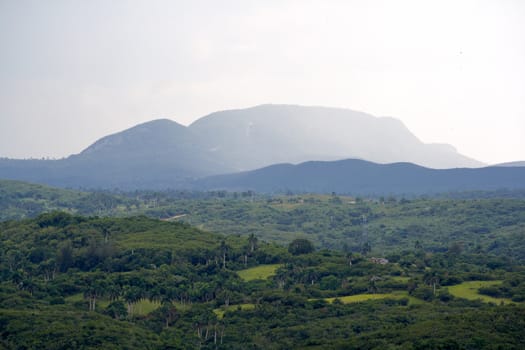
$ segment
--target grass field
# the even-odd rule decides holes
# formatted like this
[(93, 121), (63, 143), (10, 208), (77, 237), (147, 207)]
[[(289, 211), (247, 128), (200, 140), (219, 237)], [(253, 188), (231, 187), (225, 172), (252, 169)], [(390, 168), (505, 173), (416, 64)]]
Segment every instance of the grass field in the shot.
[[(148, 299), (142, 299), (133, 305), (133, 315), (144, 315), (148, 314), (156, 309), (161, 306), (160, 302), (152, 301)], [(80, 302), (85, 300), (82, 293), (79, 293), (65, 298), (66, 302), (71, 303)], [(96, 304), (97, 310), (103, 309), (107, 307), (110, 303), (109, 299), (103, 298), (98, 298)], [(179, 308), (179, 305), (176, 306)]]
[(387, 299), (408, 299), (410, 304), (421, 304), (423, 301), (413, 297), (409, 296), (407, 292), (401, 291), (399, 292), (388, 293), (378, 294), (361, 294), (339, 297), (335, 298), (325, 298), (326, 302), (332, 303), (335, 299), (339, 299), (343, 303), (347, 304), (348, 303), (353, 303), (362, 302), (370, 300)]
[(236, 305), (231, 305), (227, 307), (223, 307), (215, 309), (213, 311), (217, 316), (220, 320), (221, 319), (223, 318), (226, 311), (245, 310), (251, 310), (255, 308), (255, 304), (240, 304)]
[(496, 304), (500, 304), (502, 303), (507, 304), (513, 302), (509, 299), (503, 298), (496, 298), (480, 294), (478, 293), (479, 288), (491, 286), (503, 283), (500, 281), (468, 281), (460, 284), (448, 287), (449, 291), (453, 296), (470, 300), (476, 300), (480, 299), (484, 302), (491, 302)]
[[(84, 297), (83, 293), (78, 293), (76, 294), (75, 294), (65, 298), (65, 301), (71, 303), (80, 302), (86, 300)], [(110, 301), (104, 298), (98, 298), (96, 301), (96, 310), (103, 309), (107, 307), (110, 303)]]
[(155, 310), (161, 306), (160, 302), (154, 301), (148, 300), (150, 299), (143, 299), (133, 305), (133, 314), (136, 315), (146, 315)]
[[(397, 291), (390, 293), (382, 293), (372, 294), (368, 293), (346, 296), (336, 297), (324, 298), (325, 301), (332, 303), (337, 299), (345, 304), (352, 303), (363, 302), (371, 300), (390, 299), (397, 299), (395, 300), (404, 299), (408, 299), (410, 304), (420, 304), (424, 302), (419, 299), (409, 296), (407, 292), (403, 291)], [(309, 299), (309, 301), (313, 301), (317, 299)]]
[(258, 279), (265, 280), (274, 275), (276, 270), (282, 265), (278, 264), (272, 264), (270, 265), (261, 265), (256, 267), (238, 271), (238, 275), (245, 281), (249, 281)]

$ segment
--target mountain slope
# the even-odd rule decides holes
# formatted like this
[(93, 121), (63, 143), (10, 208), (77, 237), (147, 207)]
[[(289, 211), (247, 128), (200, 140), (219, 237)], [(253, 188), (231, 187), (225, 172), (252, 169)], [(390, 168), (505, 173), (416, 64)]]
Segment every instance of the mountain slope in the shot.
[(201, 142), (216, 153), (218, 158), (223, 159), (239, 170), (247, 170), (283, 162), (296, 163), (312, 160), (334, 160), (352, 158), (364, 159), (380, 163), (410, 162), (434, 168), (473, 167), (483, 166), (482, 163), (458, 154), (451, 145), (425, 144), (418, 139), (397, 119), (386, 117), (378, 118), (371, 115), (346, 109), (284, 105), (262, 105), (251, 108), (213, 113), (194, 122), (189, 128), (201, 137)]
[[(142, 124), (113, 135), (108, 136), (96, 142), (78, 155), (68, 157), (67, 162), (76, 169), (97, 169), (96, 179), (95, 183), (99, 184), (103, 187), (146, 188), (159, 188), (176, 187), (189, 178), (222, 173), (233, 169), (218, 161), (198, 144), (195, 141), (195, 137), (188, 128), (169, 120), (163, 119)], [(90, 180), (84, 177), (83, 182)]]
[(141, 189), (186, 188), (194, 178), (254, 169), (278, 163), (298, 163), (311, 160), (332, 160), (356, 158), (385, 163), (404, 161), (436, 168), (463, 167), (475, 167), (483, 164), (458, 154), (450, 145), (423, 144), (399, 120), (392, 118), (378, 118), (368, 114), (345, 109), (283, 105), (262, 105), (253, 108), (217, 112), (202, 118), (187, 127), (166, 119), (154, 120), (102, 138), (80, 153), (61, 160), (24, 160), (0, 159), (0, 179), (14, 179), (62, 187)]
[(217, 160), (194, 141), (195, 137), (188, 128), (169, 120), (163, 119), (141, 124), (121, 132), (102, 138), (80, 153), (61, 160), (22, 160), (0, 159), (0, 178), (13, 179), (47, 184), (62, 187), (107, 188), (157, 188), (179, 187), (189, 178), (234, 171)]
[(196, 181), (195, 186), (200, 189), (253, 190), (259, 192), (283, 192), (287, 191), (300, 192), (327, 193), (331, 192), (357, 194), (426, 194), (452, 191), (514, 189), (525, 189), (525, 168), (488, 167), (475, 169), (460, 168), (454, 169), (430, 169), (408, 163), (378, 164), (360, 160), (350, 159), (341, 161), (325, 162), (308, 162), (297, 165), (285, 164), (274, 165), (262, 169), (229, 175), (214, 176)]
[(513, 161), (515, 162), (510, 162), (502, 163), (494, 165), (492, 166), (499, 167), (525, 167), (525, 161)]

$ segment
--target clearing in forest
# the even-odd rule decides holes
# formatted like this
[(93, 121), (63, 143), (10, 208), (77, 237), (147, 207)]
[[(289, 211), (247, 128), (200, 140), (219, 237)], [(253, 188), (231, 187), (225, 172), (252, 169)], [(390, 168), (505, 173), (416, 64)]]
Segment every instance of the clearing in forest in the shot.
[(497, 298), (485, 295), (479, 293), (479, 288), (494, 286), (502, 283), (501, 279), (496, 281), (470, 281), (464, 282), (460, 284), (448, 287), (449, 291), (453, 296), (470, 300), (480, 300), (484, 302), (491, 302), (496, 304), (500, 304), (502, 303), (506, 304), (513, 303), (511, 299), (503, 298)]
[(237, 271), (238, 275), (245, 281), (258, 280), (256, 279), (265, 280), (274, 275), (275, 275), (276, 271), (281, 265), (279, 264), (270, 264), (268, 265), (262, 265), (255, 267), (243, 270)]
[(402, 291), (402, 292), (383, 293), (373, 294), (369, 293), (361, 294), (346, 296), (326, 298), (324, 300), (330, 303), (337, 299), (345, 304), (350, 303), (362, 302), (370, 300), (387, 299), (397, 299), (395, 300), (404, 299), (408, 299), (410, 304), (419, 304), (423, 302), (416, 298), (409, 296), (407, 292)]

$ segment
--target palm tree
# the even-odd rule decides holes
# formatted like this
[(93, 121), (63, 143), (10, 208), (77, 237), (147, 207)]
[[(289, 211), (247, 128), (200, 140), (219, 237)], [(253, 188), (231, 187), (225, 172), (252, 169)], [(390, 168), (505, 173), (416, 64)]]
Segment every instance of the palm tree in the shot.
[(114, 301), (118, 299), (121, 295), (122, 291), (121, 286), (115, 281), (110, 281), (109, 284), (106, 289), (106, 292), (110, 300), (110, 301)]
[(352, 266), (353, 254), (351, 251), (348, 251), (346, 254), (346, 256), (347, 262), (349, 266)]
[(32, 296), (34, 291), (37, 286), (36, 284), (31, 277), (28, 277), (24, 279), (19, 284), (19, 288), (27, 291), (31, 294)]
[(230, 248), (226, 243), (224, 240), (222, 240), (219, 249), (220, 253), (222, 257), (223, 263), (223, 267), (225, 270), (226, 266), (226, 256), (230, 249)]
[(373, 275), (369, 280), (369, 291), (372, 293), (377, 293), (378, 289), (376, 283), (376, 281), (381, 280), (381, 278), (377, 276)]
[(433, 287), (433, 291), (434, 297), (436, 294), (436, 285), (439, 284), (439, 277), (435, 271), (433, 271), (433, 272), (425, 274), (424, 279), (426, 284)]
[(142, 293), (141, 289), (135, 286), (131, 286), (133, 287), (126, 288), (126, 289), (123, 294), (123, 297), (127, 304), (128, 312), (128, 316), (131, 316), (133, 312), (133, 304), (137, 303), (142, 297)]
[(371, 252), (371, 246), (370, 242), (366, 241), (368, 242), (365, 242), (362, 248), (362, 254), (365, 255), (366, 255)]
[(258, 241), (257, 237), (252, 233), (251, 233), (248, 238), (248, 240), (250, 247), (252, 253), (256, 250)]

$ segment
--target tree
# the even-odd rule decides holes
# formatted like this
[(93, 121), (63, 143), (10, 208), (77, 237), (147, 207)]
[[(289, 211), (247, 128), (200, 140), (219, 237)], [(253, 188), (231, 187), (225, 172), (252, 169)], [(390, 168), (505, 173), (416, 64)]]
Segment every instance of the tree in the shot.
[(381, 278), (377, 276), (373, 275), (369, 280), (369, 284), (368, 288), (369, 292), (373, 293), (377, 293), (378, 289), (376, 283), (376, 281), (381, 280)]
[(448, 249), (449, 254), (454, 256), (458, 256), (462, 253), (463, 249), (462, 243), (458, 242), (454, 242)]
[(433, 294), (435, 297), (436, 293), (436, 285), (439, 284), (439, 277), (435, 271), (431, 272), (427, 272), (424, 277), (425, 283), (428, 285), (433, 287)]
[(340, 283), (340, 279), (333, 275), (328, 275), (330, 276), (323, 277), (320, 282), (320, 288), (324, 290), (335, 290), (339, 287)]
[(170, 324), (176, 319), (177, 315), (177, 310), (175, 306), (170, 302), (166, 302), (162, 304), (158, 311), (163, 317), (165, 322), (165, 328), (169, 328)]
[(312, 243), (309, 240), (305, 239), (296, 239), (290, 243), (288, 247), (288, 252), (289, 252), (294, 255), (306, 254), (311, 253), (314, 251), (314, 247)]
[(103, 296), (106, 292), (107, 287), (107, 283), (103, 276), (99, 274), (90, 275), (86, 276), (85, 282), (86, 286), (84, 289), (84, 298), (88, 299), (89, 305), (89, 311), (95, 311), (97, 298)]
[(126, 288), (123, 294), (124, 301), (127, 303), (127, 307), (128, 315), (131, 316), (133, 312), (133, 305), (142, 299), (143, 295), (142, 291), (139, 287), (135, 286), (131, 286), (131, 287)]
[(229, 253), (230, 247), (226, 244), (225, 240), (222, 240), (220, 245), (219, 249), (223, 262), (223, 269), (227, 268), (226, 267), (226, 258), (228, 251)]
[(248, 256), (250, 252), (250, 247), (248, 246), (244, 246), (243, 249), (243, 254), (245, 268), (246, 266), (247, 268)]
[(250, 246), (250, 250), (252, 254), (255, 250), (256, 250), (258, 241), (257, 237), (252, 233), (251, 233), (248, 238), (248, 242)]
[(352, 252), (351, 251), (347, 251), (345, 257), (346, 255), (346, 259), (349, 266), (352, 266), (353, 260), (354, 257)]
[(127, 310), (125, 304), (120, 300), (115, 300), (108, 305), (104, 311), (104, 314), (108, 315), (116, 319), (125, 319), (127, 316)]
[(56, 260), (58, 265), (61, 272), (66, 272), (69, 267), (73, 265), (73, 250), (72, 245), (70, 240), (69, 240), (65, 242), (59, 247), (57, 254), (57, 258)]
[(365, 243), (362, 248), (362, 254), (365, 255), (369, 254), (371, 251), (371, 245), (368, 241), (366, 242)]
[(33, 293), (37, 286), (35, 282), (31, 277), (26, 277), (28, 278), (24, 278), (19, 284), (19, 289), (24, 290), (25, 290), (31, 294), (29, 295), (33, 295)]

